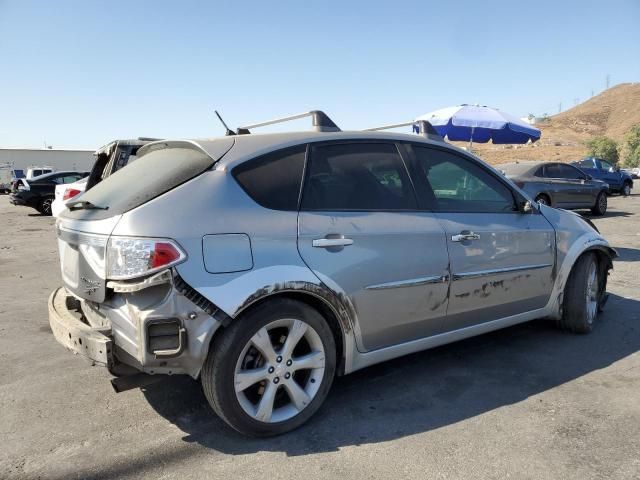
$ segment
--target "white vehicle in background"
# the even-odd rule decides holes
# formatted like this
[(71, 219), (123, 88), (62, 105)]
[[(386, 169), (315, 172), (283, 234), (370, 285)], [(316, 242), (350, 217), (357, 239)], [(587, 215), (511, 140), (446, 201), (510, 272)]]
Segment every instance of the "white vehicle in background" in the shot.
[(55, 187), (55, 197), (51, 207), (52, 216), (57, 218), (65, 209), (68, 201), (76, 197), (85, 191), (88, 179), (88, 176), (70, 184), (60, 184)]
[(29, 180), (35, 177), (54, 172), (56, 170), (50, 166), (30, 166), (27, 170), (25, 177), (28, 181)]
[(2, 163), (0, 166), (0, 193), (10, 193), (11, 189), (11, 184), (14, 177), (13, 167), (13, 163)]

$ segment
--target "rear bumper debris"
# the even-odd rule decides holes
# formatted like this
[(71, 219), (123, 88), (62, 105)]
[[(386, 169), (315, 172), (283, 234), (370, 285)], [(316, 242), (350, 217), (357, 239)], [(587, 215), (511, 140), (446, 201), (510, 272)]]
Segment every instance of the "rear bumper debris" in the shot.
[(111, 367), (113, 363), (112, 342), (110, 335), (110, 328), (95, 328), (82, 321), (79, 311), (79, 301), (62, 287), (55, 290), (51, 295), (48, 303), (50, 327), (56, 340), (65, 347), (73, 352), (86, 358), (95, 365)]

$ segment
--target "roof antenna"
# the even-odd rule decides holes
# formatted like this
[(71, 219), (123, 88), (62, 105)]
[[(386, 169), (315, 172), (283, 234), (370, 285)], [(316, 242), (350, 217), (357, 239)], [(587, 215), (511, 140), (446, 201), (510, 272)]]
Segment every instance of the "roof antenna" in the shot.
[(236, 135), (227, 125), (224, 121), (221, 116), (218, 112), (217, 110), (214, 110), (215, 113), (218, 118), (226, 130), (225, 135), (225, 136), (229, 136)]

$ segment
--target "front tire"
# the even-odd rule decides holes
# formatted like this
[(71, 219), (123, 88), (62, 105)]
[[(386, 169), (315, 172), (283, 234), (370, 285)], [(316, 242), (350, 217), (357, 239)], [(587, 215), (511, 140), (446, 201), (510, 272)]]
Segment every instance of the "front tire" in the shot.
[(603, 191), (598, 194), (594, 207), (593, 206), (591, 210), (592, 214), (597, 216), (601, 216), (605, 214), (607, 209), (608, 203), (607, 197), (606, 193)]
[(278, 435), (297, 428), (307, 421), (319, 408), (325, 400), (333, 381), (336, 365), (336, 349), (332, 331), (321, 314), (304, 303), (289, 299), (278, 299), (252, 309), (225, 329), (214, 341), (202, 370), (201, 379), (205, 395), (215, 412), (230, 426), (244, 435), (259, 437)]
[(563, 329), (575, 333), (590, 333), (593, 329), (599, 309), (600, 301), (602, 297), (600, 276), (601, 274), (596, 255), (592, 253), (584, 253), (577, 261), (570, 275), (565, 288), (563, 303), (563, 313), (558, 325)]

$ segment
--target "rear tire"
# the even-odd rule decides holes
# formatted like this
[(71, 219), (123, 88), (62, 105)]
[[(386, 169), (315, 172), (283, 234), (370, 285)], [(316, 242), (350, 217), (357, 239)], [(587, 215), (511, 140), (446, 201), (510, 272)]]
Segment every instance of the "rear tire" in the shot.
[(625, 181), (621, 190), (621, 194), (626, 197), (626, 196), (630, 196), (631, 192), (631, 184), (629, 181)]
[(551, 201), (549, 197), (545, 194), (539, 194), (535, 199), (536, 202), (543, 205), (550, 206), (551, 206)]
[(51, 208), (54, 198), (52, 197), (44, 197), (39, 203), (37, 209), (41, 214), (47, 216), (51, 216), (52, 212)]
[(576, 333), (589, 333), (593, 330), (602, 296), (600, 289), (601, 284), (600, 277), (601, 273), (595, 254), (589, 252), (582, 255), (575, 264), (567, 282), (564, 293), (562, 318), (558, 322), (561, 329)]
[(226, 423), (239, 432), (249, 436), (260, 437), (278, 435), (297, 428), (307, 421), (322, 405), (332, 384), (336, 366), (336, 349), (332, 330), (320, 313), (303, 303), (289, 299), (277, 299), (251, 310), (235, 321), (215, 338), (203, 367), (201, 379), (205, 396), (214, 410)]
[(607, 209), (608, 203), (607, 197), (606, 193), (603, 191), (598, 194), (594, 207), (593, 206), (591, 210), (592, 214), (596, 216), (601, 216), (605, 214)]

